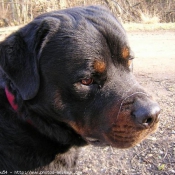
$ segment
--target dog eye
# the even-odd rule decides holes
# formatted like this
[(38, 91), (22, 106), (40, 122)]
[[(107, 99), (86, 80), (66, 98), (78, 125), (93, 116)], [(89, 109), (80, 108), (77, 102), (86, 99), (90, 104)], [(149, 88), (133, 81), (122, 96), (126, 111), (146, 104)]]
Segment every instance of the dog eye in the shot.
[(92, 78), (89, 78), (81, 80), (81, 84), (86, 85), (87, 86), (92, 84), (93, 83), (93, 79)]

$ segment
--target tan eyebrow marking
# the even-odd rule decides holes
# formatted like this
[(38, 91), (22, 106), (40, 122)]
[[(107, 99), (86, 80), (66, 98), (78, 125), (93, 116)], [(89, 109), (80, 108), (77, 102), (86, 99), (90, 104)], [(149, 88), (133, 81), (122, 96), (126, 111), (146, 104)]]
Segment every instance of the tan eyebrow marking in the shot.
[(128, 66), (132, 66), (131, 65), (133, 61), (134, 60), (128, 60)]
[(126, 59), (129, 57), (130, 53), (129, 48), (126, 46), (122, 48), (122, 56), (125, 60)]
[(94, 63), (94, 67), (95, 71), (97, 71), (99, 73), (103, 73), (104, 72), (106, 68), (106, 64), (102, 61), (100, 61), (98, 60), (97, 62), (97, 59)]

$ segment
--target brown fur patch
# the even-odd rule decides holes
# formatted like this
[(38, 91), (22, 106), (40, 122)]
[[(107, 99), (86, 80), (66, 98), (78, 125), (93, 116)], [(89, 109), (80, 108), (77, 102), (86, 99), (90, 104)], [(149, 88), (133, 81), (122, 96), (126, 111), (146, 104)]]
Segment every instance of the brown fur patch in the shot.
[(128, 60), (128, 66), (131, 66), (133, 60)]
[(136, 125), (134, 121), (130, 116), (130, 111), (121, 111), (123, 112), (119, 113), (116, 123), (116, 124), (113, 125), (112, 132), (113, 133), (112, 136), (113, 138), (117, 143), (119, 147), (124, 148), (130, 147), (134, 146), (139, 143), (149, 135), (147, 134), (149, 134), (155, 131), (158, 126), (159, 125), (155, 124), (151, 127), (147, 128), (144, 129)]
[(98, 60), (97, 62), (97, 59), (94, 63), (94, 67), (95, 71), (97, 71), (99, 73), (103, 73), (104, 72), (106, 68), (106, 64), (102, 61), (100, 61)]
[(83, 135), (83, 131), (81, 127), (75, 122), (71, 121), (73, 122), (68, 121), (69, 124), (78, 134)]
[(112, 116), (108, 121), (108, 125), (111, 126), (111, 127), (107, 133), (106, 133), (102, 135), (106, 138), (104, 139), (113, 146), (119, 148), (127, 148), (132, 147), (136, 145), (146, 138), (148, 135), (154, 132), (155, 132), (158, 127), (158, 123), (154, 123), (154, 124), (147, 128), (146, 127), (144, 128), (140, 125), (136, 123), (134, 119), (131, 117), (132, 105), (123, 105), (117, 114), (116, 113), (117, 106), (113, 106), (115, 107), (111, 109), (112, 108), (108, 109), (108, 110), (106, 114), (108, 116)]
[(130, 54), (129, 48), (126, 46), (122, 48), (122, 58), (127, 59), (128, 59), (128, 58)]

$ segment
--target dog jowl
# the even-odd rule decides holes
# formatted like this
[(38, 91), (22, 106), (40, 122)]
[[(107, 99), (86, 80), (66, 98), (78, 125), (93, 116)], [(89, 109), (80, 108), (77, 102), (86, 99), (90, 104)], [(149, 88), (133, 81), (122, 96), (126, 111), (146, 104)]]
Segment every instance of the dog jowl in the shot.
[(138, 83), (130, 70), (133, 55), (127, 40), (126, 34), (122, 26), (114, 16), (107, 9), (97, 6), (91, 6), (89, 7), (81, 7), (52, 12), (41, 15), (36, 18), (31, 22), (8, 37), (0, 43), (0, 122), (0, 170), (32, 170), (46, 165), (53, 161), (56, 155), (68, 153), (70, 148), (83, 146), (89, 144), (104, 146), (110, 145), (117, 148), (127, 148), (135, 145), (145, 138), (149, 134), (155, 131), (158, 125), (160, 109), (158, 105), (152, 98)]

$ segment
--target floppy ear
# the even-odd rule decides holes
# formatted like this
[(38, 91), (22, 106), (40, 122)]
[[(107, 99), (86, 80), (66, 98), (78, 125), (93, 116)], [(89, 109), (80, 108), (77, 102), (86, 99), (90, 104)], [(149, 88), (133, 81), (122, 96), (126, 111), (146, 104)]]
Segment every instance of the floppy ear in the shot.
[(39, 90), (40, 82), (39, 72), (38, 68), (39, 64), (38, 65), (40, 54), (41, 56), (42, 51), (49, 40), (57, 30), (59, 26), (59, 20), (55, 18), (51, 17), (46, 17), (43, 19), (37, 19), (25, 26), (15, 33), (9, 36), (7, 39), (0, 43), (0, 66), (3, 71), (18, 90), (24, 100), (28, 100), (34, 98)]

